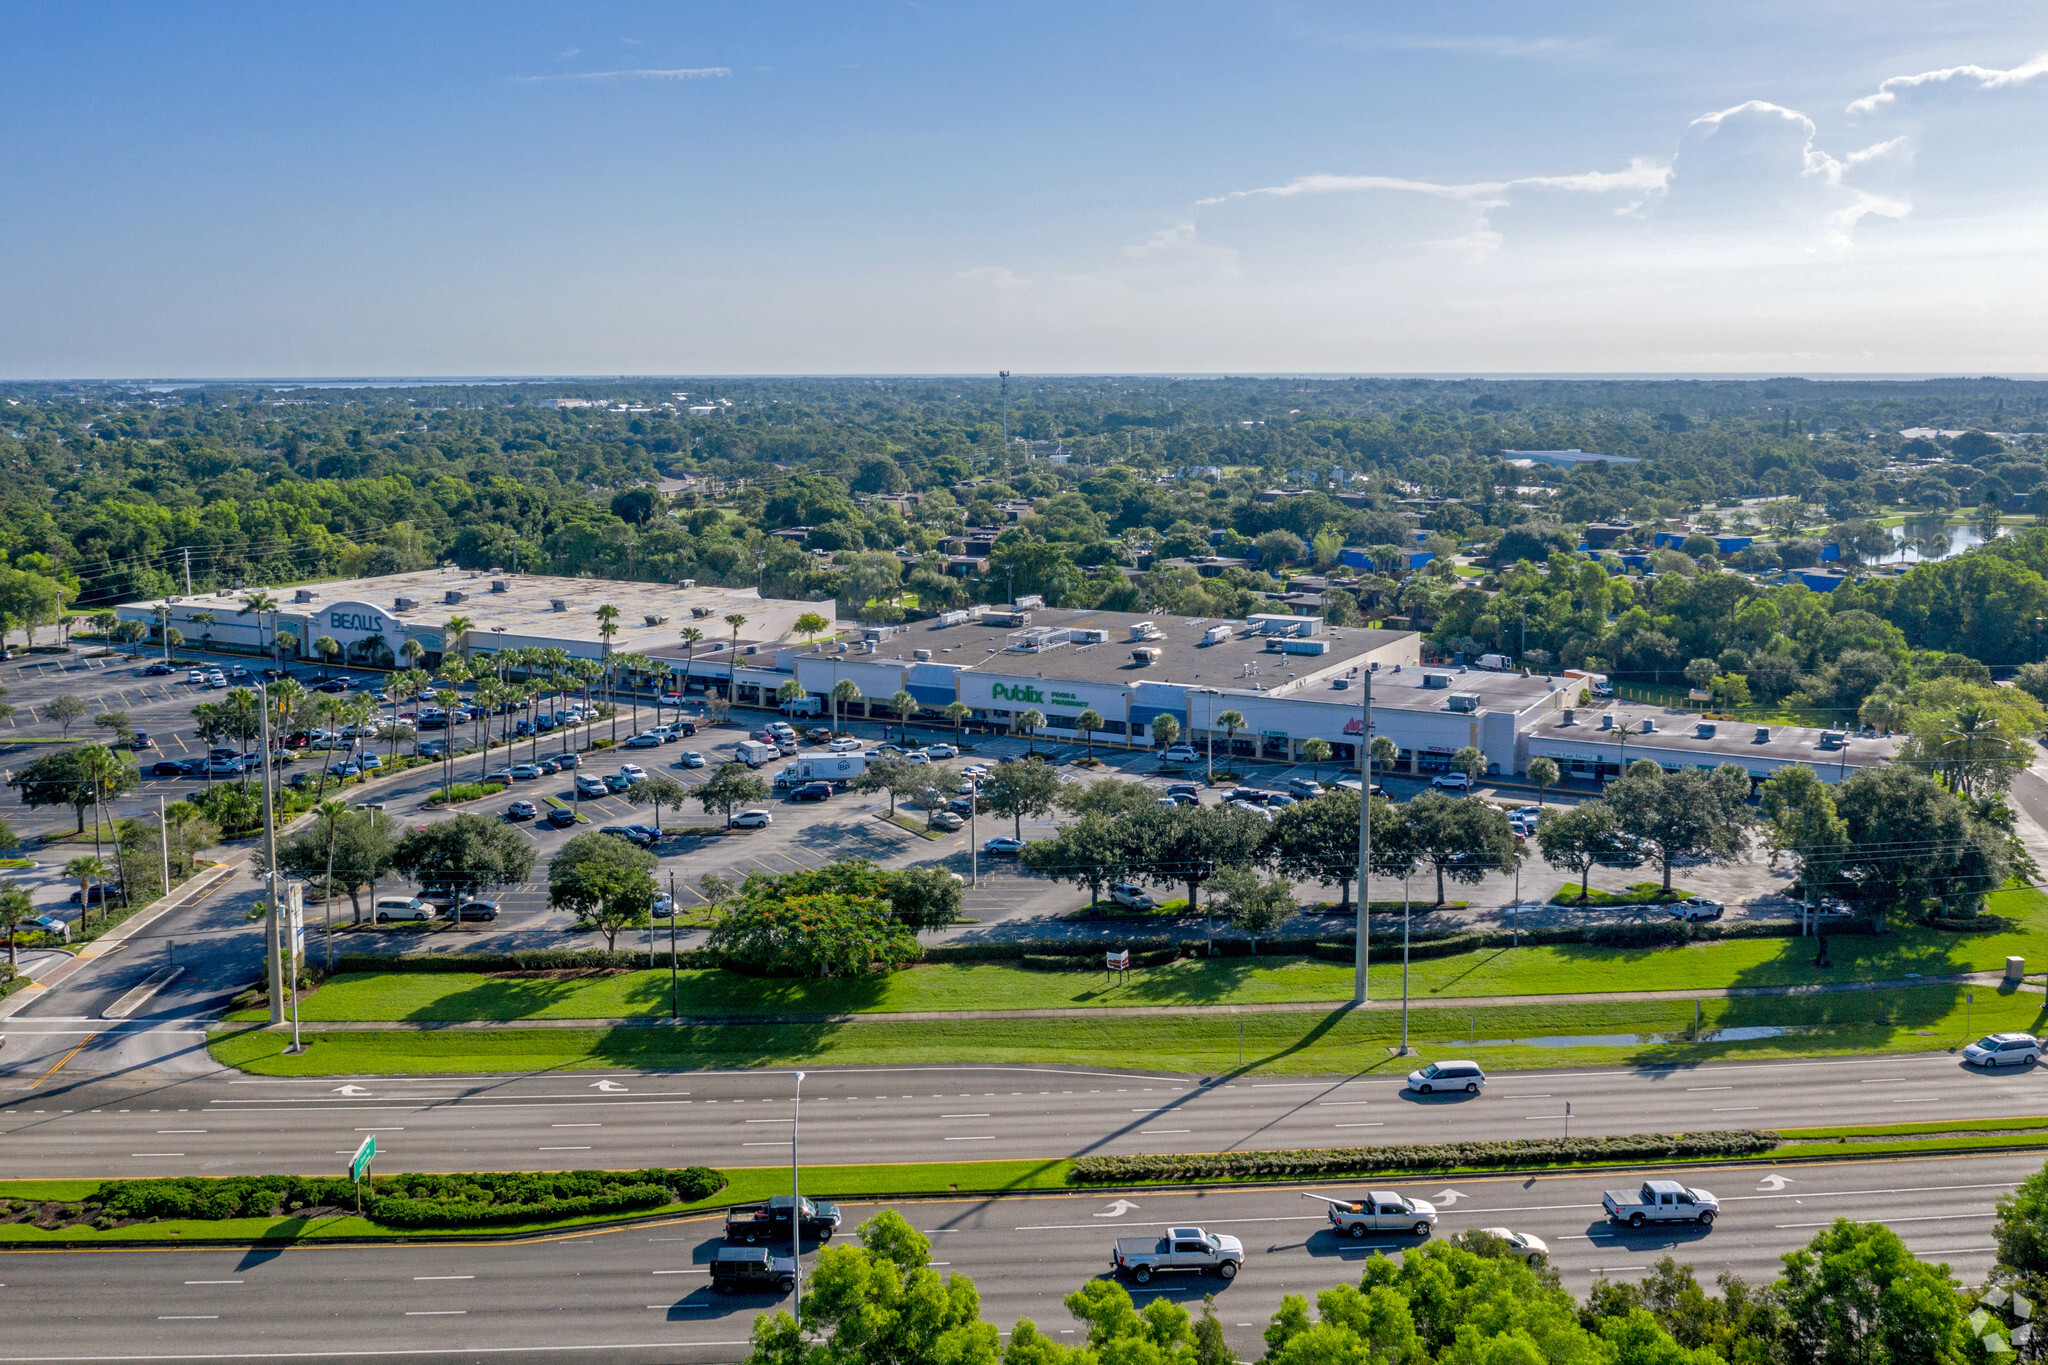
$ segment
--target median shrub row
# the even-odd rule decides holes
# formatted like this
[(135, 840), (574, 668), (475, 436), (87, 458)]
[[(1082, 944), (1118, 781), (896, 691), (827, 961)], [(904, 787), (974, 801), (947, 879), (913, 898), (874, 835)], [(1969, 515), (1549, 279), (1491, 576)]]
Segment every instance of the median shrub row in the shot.
[[(406, 954), (344, 953), (338, 958), (337, 973), (480, 973), (609, 970), (647, 970), (648, 961), (646, 951), (610, 951), (594, 949), (536, 949), (497, 953), (477, 952), (438, 954)], [(682, 967), (707, 968), (718, 964), (703, 950), (684, 950), (677, 955)], [(658, 954), (658, 965), (665, 969), (669, 963), (665, 945)]]
[(1774, 1150), (1779, 1141), (1775, 1134), (1750, 1129), (1713, 1132), (1393, 1145), (1377, 1147), (1250, 1152), (1085, 1157), (1074, 1160), (1069, 1177), (1074, 1183), (1089, 1184), (1412, 1173), (1475, 1167), (1518, 1167), (1594, 1161), (1651, 1161), (1743, 1156)]
[[(622, 1213), (702, 1200), (725, 1187), (726, 1177), (706, 1167), (543, 1173), (422, 1174), (373, 1177), (361, 1187), (363, 1213), (377, 1222), (404, 1228), (471, 1227)], [(312, 1209), (354, 1209), (357, 1187), (344, 1177), (259, 1176), (218, 1178), (192, 1177), (103, 1182), (89, 1202), (98, 1205), (102, 1219), (120, 1220), (212, 1220), (284, 1216)]]

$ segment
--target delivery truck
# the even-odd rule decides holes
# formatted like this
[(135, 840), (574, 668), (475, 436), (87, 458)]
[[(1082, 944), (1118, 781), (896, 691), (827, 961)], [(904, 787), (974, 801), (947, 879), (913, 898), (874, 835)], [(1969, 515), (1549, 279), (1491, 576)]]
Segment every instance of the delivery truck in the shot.
[(786, 790), (812, 782), (822, 781), (837, 784), (848, 783), (860, 777), (865, 770), (867, 755), (862, 752), (844, 753), (815, 753), (801, 756), (781, 770), (772, 782), (776, 789)]
[(757, 768), (779, 756), (780, 751), (777, 745), (757, 740), (745, 740), (736, 745), (736, 755), (739, 761), (746, 763), (750, 767)]

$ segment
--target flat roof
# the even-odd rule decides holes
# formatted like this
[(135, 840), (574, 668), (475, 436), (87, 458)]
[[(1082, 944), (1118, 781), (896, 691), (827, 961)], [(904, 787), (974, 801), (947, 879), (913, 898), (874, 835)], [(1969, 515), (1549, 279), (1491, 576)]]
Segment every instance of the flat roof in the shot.
[[(246, 588), (223, 596), (206, 593), (163, 599), (179, 611), (208, 610), (230, 618), (254, 592), (268, 591), (288, 617), (346, 602), (361, 602), (384, 610), (412, 629), (438, 631), (453, 614), (471, 618), (471, 644), (485, 648), (498, 627), (506, 634), (600, 645), (596, 609), (608, 603), (619, 608), (618, 631), (611, 642), (615, 652), (682, 653), (678, 632), (692, 624), (705, 633), (707, 642), (732, 638), (724, 615), (743, 614), (742, 641), (769, 642), (793, 636), (796, 619), (808, 610), (832, 618), (835, 604), (762, 598), (753, 587), (730, 587), (701, 583), (685, 589), (674, 584), (438, 568), (401, 574), (327, 581), (275, 588)], [(147, 611), (159, 601), (123, 603), (124, 608)], [(395, 606), (399, 597), (415, 599), (419, 605), (402, 611)], [(318, 594), (310, 603), (293, 600), (301, 589)], [(457, 604), (444, 600), (450, 590), (468, 594)], [(648, 616), (666, 618), (650, 626)], [(492, 590), (501, 580), (506, 591)]]
[[(1475, 694), (1479, 699), (1477, 710), (1521, 712), (1555, 698), (1554, 693), (1584, 686), (1580, 680), (1446, 666), (1405, 665), (1395, 669), (1384, 666), (1372, 676), (1374, 709), (1389, 708), (1407, 711), (1444, 711), (1452, 694)], [(1326, 701), (1356, 710), (1361, 702), (1355, 678), (1344, 690), (1335, 687), (1336, 678), (1318, 681), (1287, 695), (1303, 699)], [(1437, 688), (1426, 685), (1429, 675), (1448, 675), (1448, 686)]]
[[(1711, 721), (1715, 734), (1701, 738), (1696, 731), (1703, 719), (1698, 713), (1645, 706), (1615, 705), (1597, 710), (1578, 708), (1573, 725), (1564, 725), (1562, 717), (1537, 723), (1528, 738), (1578, 746), (1624, 749), (1617, 729), (1626, 722), (1631, 730), (1625, 749), (1721, 757), (1731, 761), (1762, 758), (1781, 763), (1804, 763), (1814, 767), (1867, 765), (1894, 760), (1903, 741), (1899, 738), (1860, 738), (1853, 735), (1838, 747), (1822, 748), (1821, 739), (1828, 732), (1818, 728), (1723, 720)], [(1615, 729), (1600, 729), (1600, 714), (1613, 714)], [(1652, 720), (1657, 728), (1651, 734), (1639, 734), (1643, 720)], [(1767, 729), (1769, 739), (1759, 742), (1757, 735)]]
[[(878, 645), (875, 655), (853, 655), (854, 660), (915, 663), (915, 650), (930, 649), (933, 662), (1010, 675), (1037, 675), (1079, 682), (1130, 684), (1150, 682), (1248, 688), (1256, 681), (1267, 694), (1291, 695), (1307, 676), (1347, 668), (1367, 656), (1417, 638), (1416, 632), (1334, 627), (1305, 638), (1328, 642), (1323, 654), (1288, 654), (1266, 650), (1268, 637), (1241, 620), (1066, 609), (1031, 609), (1027, 626), (999, 625), (977, 619), (946, 627), (932, 621), (912, 623)], [(1068, 643), (1036, 652), (1008, 648), (1025, 631), (1043, 627), (1106, 630), (1110, 639), (1098, 644)], [(1154, 623), (1162, 638), (1147, 640), (1129, 638), (1132, 625), (1146, 621)], [(1206, 631), (1218, 626), (1230, 626), (1230, 637), (1212, 645), (1201, 644)], [(1161, 651), (1156, 663), (1136, 664), (1132, 651), (1142, 646)]]

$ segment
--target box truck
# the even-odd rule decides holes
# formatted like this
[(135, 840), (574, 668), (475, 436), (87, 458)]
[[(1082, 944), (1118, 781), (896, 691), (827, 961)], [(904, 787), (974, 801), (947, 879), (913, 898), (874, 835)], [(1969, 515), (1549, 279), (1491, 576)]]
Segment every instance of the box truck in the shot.
[(850, 782), (864, 774), (868, 755), (860, 751), (840, 754), (825, 753), (804, 755), (782, 769), (772, 782), (776, 789), (788, 789), (815, 781), (838, 783)]
[(757, 768), (779, 756), (780, 751), (776, 745), (756, 740), (745, 740), (736, 746), (736, 754), (738, 759), (750, 767)]

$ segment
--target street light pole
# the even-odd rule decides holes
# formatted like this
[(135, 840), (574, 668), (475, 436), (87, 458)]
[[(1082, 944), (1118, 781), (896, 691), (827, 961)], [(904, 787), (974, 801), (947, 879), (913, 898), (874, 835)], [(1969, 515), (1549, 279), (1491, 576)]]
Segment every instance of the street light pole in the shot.
[(1361, 742), (1364, 755), (1362, 767), (1365, 779), (1360, 795), (1358, 895), (1354, 958), (1354, 1003), (1363, 1004), (1369, 999), (1369, 946), (1370, 902), (1369, 885), (1372, 718), (1371, 713), (1371, 666), (1361, 663), (1363, 689)]
[(1409, 1040), (1409, 956), (1412, 871), (1404, 880), (1402, 1033), (1401, 1056), (1411, 1055)]
[(258, 686), (261, 746), (263, 753), (263, 778), (262, 789), (266, 868), (268, 974), (270, 1023), (274, 1025), (284, 1022), (284, 998), (285, 970), (282, 964), (276, 845), (271, 783), (268, 683)]
[(676, 921), (679, 916), (679, 905), (676, 896), (675, 874), (672, 868), (669, 874), (670, 890), (671, 966), (671, 1009), (672, 1021), (679, 1019), (679, 995)]
[(791, 1208), (795, 1295), (794, 1299), (795, 1315), (800, 1327), (801, 1321), (802, 1278), (801, 1239), (801, 1201), (799, 1185), (798, 1150), (798, 1124), (800, 1116), (800, 1092), (805, 1073), (799, 1070), (795, 1075), (796, 1092), (793, 1104), (791, 1155), (792, 1183), (792, 1204)]

